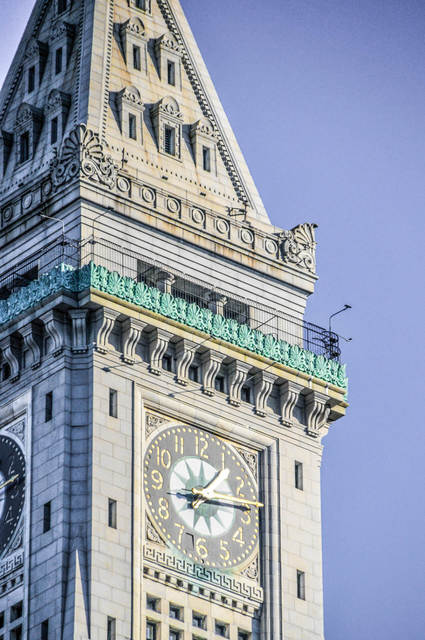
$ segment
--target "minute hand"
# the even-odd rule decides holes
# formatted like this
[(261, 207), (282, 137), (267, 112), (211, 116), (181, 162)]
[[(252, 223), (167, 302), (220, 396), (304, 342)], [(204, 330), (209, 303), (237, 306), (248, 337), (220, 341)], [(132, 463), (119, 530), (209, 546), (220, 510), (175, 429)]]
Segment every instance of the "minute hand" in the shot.
[(216, 499), (233, 502), (239, 504), (248, 505), (252, 505), (258, 507), (264, 507), (263, 503), (262, 503), (244, 498), (216, 492), (212, 492), (210, 496), (211, 501), (212, 500)]
[(4, 488), (8, 485), (14, 482), (19, 476), (19, 474), (16, 474), (0, 485), (0, 490)]

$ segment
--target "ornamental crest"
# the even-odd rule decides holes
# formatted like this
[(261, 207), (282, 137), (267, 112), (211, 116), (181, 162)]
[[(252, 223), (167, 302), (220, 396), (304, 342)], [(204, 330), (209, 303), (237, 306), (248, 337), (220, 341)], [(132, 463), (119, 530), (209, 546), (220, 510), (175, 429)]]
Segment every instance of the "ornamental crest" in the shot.
[(294, 265), (313, 273), (315, 273), (316, 264), (315, 259), (315, 247), (316, 249), (315, 232), (316, 224), (305, 223), (298, 226), (289, 231), (284, 231), (281, 236), (283, 240), (283, 261), (288, 264)]
[(52, 174), (53, 182), (56, 188), (80, 176), (107, 186), (112, 190), (116, 184), (118, 167), (114, 162), (111, 156), (106, 153), (106, 144), (101, 143), (98, 134), (87, 128), (84, 124), (79, 124), (64, 141), (59, 152), (54, 159), (51, 164), (53, 170)]

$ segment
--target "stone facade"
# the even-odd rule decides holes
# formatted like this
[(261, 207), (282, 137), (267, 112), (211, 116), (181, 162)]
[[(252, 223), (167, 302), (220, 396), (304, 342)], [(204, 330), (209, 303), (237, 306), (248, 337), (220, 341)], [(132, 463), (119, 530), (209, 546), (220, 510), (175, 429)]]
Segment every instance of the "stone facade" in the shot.
[[(0, 516), (5, 532), (8, 526), (7, 504), (24, 487), (26, 504), (0, 559), (0, 619), (11, 638), (200, 640), (222, 636), (235, 640), (323, 640), (320, 490), (321, 441), (331, 423), (345, 414), (347, 383), (345, 367), (339, 363), (335, 336), (303, 321), (306, 302), (315, 284), (315, 225), (307, 223), (285, 232), (271, 225), (177, 0), (63, 0), (38, 0), (0, 96), (2, 183), (0, 193), (0, 440), (25, 459), (25, 474), (14, 474), (1, 463)], [(168, 536), (156, 521), (142, 475), (149, 446), (169, 425), (203, 434), (205, 448), (191, 453), (201, 465), (208, 438), (217, 438), (250, 480), (259, 507), (235, 506), (232, 517), (247, 522), (259, 514), (259, 535), (247, 560), (225, 571), (210, 564), (207, 537), (189, 531), (197, 556), (184, 556), (171, 541), (182, 526), (164, 497), (163, 518), (171, 522)], [(244, 546), (243, 527), (234, 531), (233, 543)], [(227, 559), (228, 541), (223, 533), (222, 558)], [(245, 500), (240, 482), (232, 487)], [(161, 463), (168, 470), (168, 449)]]

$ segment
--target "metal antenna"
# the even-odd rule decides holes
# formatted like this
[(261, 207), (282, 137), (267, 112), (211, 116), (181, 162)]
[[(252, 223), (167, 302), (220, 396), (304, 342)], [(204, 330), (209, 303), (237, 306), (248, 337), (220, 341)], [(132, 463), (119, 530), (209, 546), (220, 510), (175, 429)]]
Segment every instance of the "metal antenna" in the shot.
[(49, 219), (61, 224), (62, 226), (62, 233), (64, 240), (65, 238), (65, 228), (63, 220), (57, 219), (59, 218), (54, 217), (44, 214), (39, 214), (41, 218), (45, 219)]
[[(348, 304), (345, 304), (343, 308), (336, 312), (330, 315), (329, 320), (329, 333), (330, 335), (332, 331), (331, 322), (332, 318), (341, 313), (347, 310), (352, 308), (352, 306)], [(349, 341), (352, 339), (350, 338), (343, 338), (347, 341)]]

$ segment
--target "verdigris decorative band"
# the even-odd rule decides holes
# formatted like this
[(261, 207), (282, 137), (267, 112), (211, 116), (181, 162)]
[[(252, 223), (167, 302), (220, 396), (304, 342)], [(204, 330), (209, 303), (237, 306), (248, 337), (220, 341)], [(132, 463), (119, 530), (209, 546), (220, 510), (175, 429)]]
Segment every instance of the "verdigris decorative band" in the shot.
[(50, 295), (62, 289), (78, 292), (91, 287), (189, 326), (260, 355), (345, 389), (348, 385), (346, 366), (325, 357), (291, 344), (231, 319), (227, 319), (220, 315), (167, 293), (162, 293), (157, 289), (91, 262), (77, 271), (70, 266), (65, 264), (60, 265), (0, 303), (0, 324), (4, 324)]

